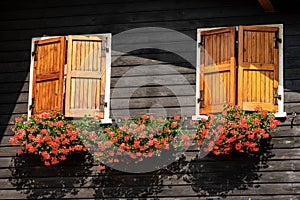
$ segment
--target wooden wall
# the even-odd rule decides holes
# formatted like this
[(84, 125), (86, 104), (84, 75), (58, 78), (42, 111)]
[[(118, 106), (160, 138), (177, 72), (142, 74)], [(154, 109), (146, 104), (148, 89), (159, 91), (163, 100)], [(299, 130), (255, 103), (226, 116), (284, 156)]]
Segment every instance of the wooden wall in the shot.
[[(300, 113), (300, 56), (300, 16), (292, 1), (286, 0), (279, 12), (265, 13), (256, 0), (227, 0), (193, 0), (189, 1), (145, 0), (87, 0), (83, 1), (73, 0), (53, 0), (48, 2), (36, 0), (21, 1), (12, 0), (0, 2), (0, 172), (0, 199), (52, 198), (89, 199), (95, 198), (128, 199), (223, 199), (263, 199), (275, 200), (298, 199), (300, 195), (300, 121), (297, 116), (293, 121), (290, 113), (295, 112)], [(197, 150), (189, 150), (183, 158), (164, 169), (155, 172), (139, 174), (130, 174), (113, 170), (105, 174), (98, 174), (96, 167), (90, 160), (88, 155), (76, 155), (60, 166), (47, 168), (41, 165), (38, 158), (16, 156), (16, 149), (9, 144), (8, 140), (12, 134), (8, 129), (8, 124), (11, 119), (27, 111), (31, 38), (46, 35), (59, 35), (105, 33), (112, 33), (113, 37), (123, 35), (113, 46), (116, 49), (125, 47), (132, 50), (112, 62), (111, 89), (112, 114), (118, 118), (127, 107), (122, 104), (129, 101), (131, 114), (142, 114), (146, 112), (169, 114), (183, 114), (190, 115), (194, 113), (195, 65), (196, 49), (194, 45), (189, 48), (189, 38), (196, 40), (196, 28), (213, 27), (235, 25), (284, 23), (284, 71), (285, 107), (288, 117), (272, 135), (272, 149), (267, 157), (252, 159), (237, 155), (228, 158), (209, 155), (203, 159), (196, 159)], [(169, 35), (170, 31), (161, 28), (173, 30), (183, 35), (180, 41)], [(131, 69), (139, 69), (152, 68), (146, 77), (143, 70), (133, 70), (133, 73), (125, 74)], [(134, 28), (142, 28), (131, 34), (123, 32)], [(152, 31), (143, 31), (145, 27), (161, 27)], [(140, 87), (137, 80), (151, 80)], [(150, 48), (134, 49), (143, 45)], [(177, 53), (169, 51), (167, 47), (174, 49)], [(163, 50), (152, 48), (162, 46)], [(160, 68), (169, 69), (161, 72)]]

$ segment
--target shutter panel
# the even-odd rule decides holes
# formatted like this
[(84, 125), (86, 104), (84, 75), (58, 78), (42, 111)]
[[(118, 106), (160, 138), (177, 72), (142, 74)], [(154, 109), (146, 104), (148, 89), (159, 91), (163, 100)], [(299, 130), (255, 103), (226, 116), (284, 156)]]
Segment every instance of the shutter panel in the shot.
[(248, 26), (239, 26), (239, 53), (238, 86), (238, 104), (247, 110), (253, 110), (258, 105), (267, 110), (278, 110), (277, 99), (273, 98), (277, 96), (278, 84), (278, 50), (275, 38), (277, 38), (279, 29), (276, 27)]
[(94, 36), (68, 36), (68, 58), (66, 86), (66, 107), (65, 112), (67, 117), (76, 117), (93, 116), (97, 113), (102, 119), (104, 116), (104, 104), (105, 90), (106, 68), (106, 42), (104, 37)]
[(66, 42), (65, 37), (59, 37), (50, 39), (35, 41), (35, 55), (33, 75), (33, 87), (32, 91), (33, 105), (33, 113), (49, 112), (55, 109), (63, 110), (63, 95), (64, 73)]
[(235, 27), (228, 27), (230, 28), (225, 28), (206, 31), (201, 32), (201, 43), (200, 43), (202, 47), (200, 53), (200, 100), (199, 98), (200, 113), (204, 114), (220, 112), (223, 110), (224, 103), (235, 103), (236, 78), (235, 65), (235, 54), (234, 50), (235, 44)]

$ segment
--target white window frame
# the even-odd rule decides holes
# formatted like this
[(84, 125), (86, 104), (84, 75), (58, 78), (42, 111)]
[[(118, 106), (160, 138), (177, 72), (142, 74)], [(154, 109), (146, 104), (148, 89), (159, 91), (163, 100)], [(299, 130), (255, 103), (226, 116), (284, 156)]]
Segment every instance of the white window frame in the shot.
[[(103, 37), (107, 38), (106, 44), (109, 49), (110, 50), (106, 52), (106, 76), (105, 93), (105, 97), (104, 101), (108, 104), (104, 108), (104, 118), (100, 121), (104, 124), (108, 123), (112, 123), (112, 119), (110, 117), (110, 88), (111, 68), (111, 42), (112, 34), (110, 33), (104, 33), (102, 34), (82, 34), (82, 36), (94, 36)], [(27, 110), (28, 116), (28, 120), (32, 113), (31, 112), (30, 105), (32, 105), (32, 92), (33, 80), (34, 60), (34, 55), (31, 55), (30, 71), (29, 73), (30, 77), (29, 84), (28, 106)], [(31, 52), (33, 52), (35, 48), (35, 42), (40, 40), (44, 40), (52, 38), (60, 37), (62, 36), (46, 36), (44, 37), (36, 37), (32, 38), (31, 45)], [(64, 81), (66, 78), (66, 66), (65, 64), (64, 77)], [(68, 40), (68, 35), (66, 35), (66, 40)], [(65, 83), (64, 85), (64, 94), (65, 92)]]
[[(284, 110), (284, 85), (283, 66), (284, 64), (283, 59), (284, 55), (283, 48), (284, 37), (283, 32), (283, 24), (267, 24), (263, 25), (250, 25), (253, 26), (267, 26), (278, 27), (279, 29), (279, 37), (281, 41), (278, 45), (279, 58), (278, 65), (278, 76), (279, 74), (278, 81), (278, 95), (281, 95), (281, 99), (278, 99), (278, 112), (274, 114), (276, 118), (283, 118), (287, 116), (287, 114)], [(196, 68), (196, 97), (195, 105), (196, 103), (195, 111), (195, 115), (192, 116), (192, 119), (195, 120), (202, 118), (207, 118), (207, 116), (205, 115), (201, 115), (199, 111), (199, 108), (200, 104), (198, 101), (199, 97), (200, 99), (200, 93), (197, 91), (200, 91), (200, 48), (202, 48), (198, 45), (201, 41), (201, 32), (204, 31), (222, 28), (225, 28), (223, 27), (216, 27), (212, 28), (198, 28), (197, 31), (197, 43)], [(234, 26), (237, 28), (238, 30), (238, 26)]]

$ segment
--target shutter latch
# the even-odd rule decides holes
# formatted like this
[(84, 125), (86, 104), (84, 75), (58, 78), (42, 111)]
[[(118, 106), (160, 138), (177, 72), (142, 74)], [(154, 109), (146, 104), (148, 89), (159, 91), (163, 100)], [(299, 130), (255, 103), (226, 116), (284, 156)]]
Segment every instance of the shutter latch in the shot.
[(38, 53), (37, 50), (35, 50), (32, 52), (32, 56), (34, 56)]
[(198, 43), (198, 47), (204, 46), (205, 42), (203, 41), (202, 41)]
[(32, 98), (32, 103), (29, 107), (30, 110), (33, 110), (35, 106), (34, 103), (34, 98)]
[(281, 43), (282, 41), (282, 39), (278, 37), (275, 36), (273, 39), (274, 43), (274, 48), (278, 49), (276, 48), (278, 48), (278, 43)]
[(202, 90), (200, 90), (200, 98), (198, 98), (198, 103), (200, 104), (200, 108), (204, 108), (204, 91)]
[(283, 42), (282, 41), (281, 38), (277, 37), (275, 37), (273, 38), (274, 42), (279, 43)]
[(274, 100), (274, 105), (278, 105), (278, 99), (281, 100), (281, 95), (278, 94), (278, 88), (274, 88), (274, 92), (273, 96)]
[(200, 46), (204, 47), (205, 45), (205, 40), (204, 35), (201, 36), (201, 40), (198, 44), (198, 47), (202, 47)]

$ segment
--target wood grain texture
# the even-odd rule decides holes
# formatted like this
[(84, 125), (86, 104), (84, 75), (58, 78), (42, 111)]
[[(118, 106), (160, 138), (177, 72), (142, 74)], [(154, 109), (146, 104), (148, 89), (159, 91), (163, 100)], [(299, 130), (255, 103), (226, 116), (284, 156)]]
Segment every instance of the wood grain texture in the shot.
[(259, 105), (264, 109), (270, 110), (277, 110), (278, 108), (275, 97), (275, 91), (277, 95), (278, 85), (278, 49), (273, 39), (278, 36), (278, 28), (274, 27), (243, 26), (239, 26), (239, 38), (238, 61), (238, 104), (247, 110), (252, 110)]
[(76, 117), (93, 116), (96, 111), (104, 118), (103, 110), (100, 110), (100, 98), (105, 95), (106, 52), (102, 53), (102, 49), (104, 48), (105, 37), (87, 36), (80, 36), (70, 35), (68, 38), (68, 53), (67, 64), (66, 87), (66, 97), (65, 112), (67, 117)]
[[(187, 40), (177, 41), (172, 36), (173, 29), (196, 41), (196, 28), (221, 27), (243, 25), (284, 23), (284, 66), (285, 110), (290, 114), (295, 111), (300, 112), (298, 97), (300, 82), (299, 60), (300, 47), (299, 38), (300, 34), (299, 13), (290, 11), (283, 13), (264, 13), (257, 1), (246, 0), (242, 3), (238, 0), (217, 0), (213, 1), (207, 0), (178, 1), (160, 0), (149, 1), (143, 0), (105, 0), (101, 1), (91, 0), (82, 1), (76, 0), (53, 0), (49, 3), (37, 0), (23, 1), (0, 1), (0, 156), (0, 199), (148, 199), (185, 200), (204, 199), (287, 200), (299, 198), (299, 176), (300, 165), (299, 159), (300, 117), (294, 118), (292, 129), (290, 116), (271, 134), (273, 147), (271, 151), (273, 156), (265, 161), (233, 156), (224, 158), (209, 155), (202, 160), (196, 160), (197, 149), (190, 149), (186, 154), (186, 161), (175, 162), (166, 169), (157, 172), (145, 174), (131, 174), (112, 170), (106, 174), (98, 174), (96, 163), (88, 164), (86, 159), (78, 155), (69, 159), (62, 165), (51, 168), (44, 167), (38, 158), (16, 156), (16, 149), (7, 142), (12, 135), (7, 126), (9, 121), (27, 111), (27, 103), (26, 96), (29, 90), (29, 71), (31, 38), (46, 35), (70, 35), (98, 33), (113, 33), (112, 41), (117, 34), (133, 28), (154, 27), (162, 27), (170, 30), (154, 32), (144, 32), (139, 30), (134, 34), (124, 34), (124, 38), (115, 46), (119, 48), (128, 47), (133, 48), (153, 45), (170, 47), (175, 46), (180, 55), (157, 49), (148, 49), (136, 50), (120, 57), (112, 63), (111, 94), (112, 101), (127, 101), (130, 97), (131, 104), (130, 115), (139, 115), (151, 112), (170, 115), (181, 114), (183, 109), (189, 116), (195, 113), (194, 96), (196, 88), (195, 62), (190, 64), (181, 55), (196, 59), (196, 42), (192, 48), (186, 47), (180, 48)], [(228, 55), (227, 46), (221, 43), (222, 37), (216, 37), (215, 40), (221, 47), (220, 53), (215, 55), (222, 64)], [(265, 56), (259, 48), (256, 53), (246, 52), (247, 57), (253, 61), (259, 59), (270, 61), (270, 56)], [(266, 45), (262, 41), (266, 40), (260, 34), (248, 35), (257, 39), (256, 43), (252, 41), (246, 44), (254, 47)], [(117, 119), (127, 108), (120, 106), (110, 111)], [(251, 74), (266, 84), (266, 77), (271, 77), (270, 72), (264, 72), (262, 77), (257, 73)], [(72, 86), (84, 87), (88, 85), (95, 87), (96, 82), (92, 81), (76, 83)], [(263, 101), (262, 91), (255, 89), (251, 94), (258, 96)], [(184, 106), (177, 105), (179, 99), (184, 99)], [(89, 108), (91, 102), (82, 96), (82, 100), (87, 102)], [(157, 102), (165, 107), (150, 106)], [(162, 67), (175, 70), (161, 71)], [(211, 82), (218, 84), (215, 78), (211, 78)], [(139, 88), (142, 81), (148, 83)], [(220, 91), (220, 96), (225, 95), (225, 91)], [(130, 70), (138, 66), (141, 70)], [(251, 80), (249, 73), (245, 81)], [(147, 66), (151, 69), (143, 73)], [(228, 79), (228, 74), (222, 77)], [(84, 92), (90, 93), (92, 89)]]
[(35, 42), (35, 51), (37, 52), (34, 58), (34, 65), (32, 87), (32, 97), (34, 106), (32, 112), (37, 113), (48, 112), (55, 109), (63, 110), (63, 104), (64, 76), (64, 68), (65, 60), (66, 42), (65, 37), (61, 37), (53, 38), (52, 39), (40, 40)]
[(200, 33), (202, 39), (203, 44), (200, 48), (200, 93), (203, 93), (204, 97), (202, 104), (199, 109), (201, 114), (205, 114), (219, 112), (223, 110), (224, 103), (235, 103), (236, 96), (235, 91), (236, 83), (235, 54), (235, 30), (234, 26), (229, 28), (216, 29), (208, 31), (204, 31)]

